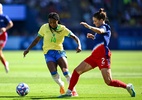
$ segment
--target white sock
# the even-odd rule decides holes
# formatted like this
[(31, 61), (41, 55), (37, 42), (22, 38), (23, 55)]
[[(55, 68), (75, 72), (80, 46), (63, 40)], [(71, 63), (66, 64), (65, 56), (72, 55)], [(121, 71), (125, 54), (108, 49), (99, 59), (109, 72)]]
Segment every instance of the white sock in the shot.
[(67, 75), (65, 75), (65, 77), (68, 83), (70, 82), (71, 75), (69, 74)]
[(52, 77), (56, 83), (60, 86), (64, 86), (64, 83), (61, 79), (58, 73), (54, 75), (52, 75)]

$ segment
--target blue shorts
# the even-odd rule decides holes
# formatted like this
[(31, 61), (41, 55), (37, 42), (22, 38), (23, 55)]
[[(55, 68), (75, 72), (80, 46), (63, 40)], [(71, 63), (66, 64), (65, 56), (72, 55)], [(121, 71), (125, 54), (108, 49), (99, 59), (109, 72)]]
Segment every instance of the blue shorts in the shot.
[(66, 52), (65, 51), (55, 50), (50, 50), (46, 53), (48, 54), (44, 54), (46, 62), (53, 61), (53, 62), (57, 62), (58, 59), (62, 57), (66, 57)]

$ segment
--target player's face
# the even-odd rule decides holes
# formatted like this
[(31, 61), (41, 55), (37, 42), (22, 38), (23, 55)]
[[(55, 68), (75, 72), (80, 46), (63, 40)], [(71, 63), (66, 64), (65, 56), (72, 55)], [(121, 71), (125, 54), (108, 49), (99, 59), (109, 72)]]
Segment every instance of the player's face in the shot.
[(49, 25), (53, 28), (56, 28), (58, 25), (58, 20), (56, 20), (51, 18), (47, 21), (49, 21)]
[(103, 20), (102, 19), (100, 20), (94, 17), (93, 18), (93, 25), (94, 23), (96, 27), (98, 27), (102, 25)]

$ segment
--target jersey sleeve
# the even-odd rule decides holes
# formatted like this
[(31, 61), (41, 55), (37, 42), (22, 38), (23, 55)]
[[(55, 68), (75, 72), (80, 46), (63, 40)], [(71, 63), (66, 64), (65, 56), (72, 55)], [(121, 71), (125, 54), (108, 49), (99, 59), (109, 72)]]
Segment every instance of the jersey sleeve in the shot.
[(39, 30), (38, 32), (38, 36), (43, 37), (44, 35), (44, 25), (42, 25)]
[(4, 19), (6, 24), (8, 24), (11, 20), (6, 14)]
[(44, 37), (42, 36), (38, 33), (37, 37), (38, 36), (42, 38)]
[(105, 32), (106, 32), (110, 31), (110, 27), (108, 25), (104, 25), (101, 27), (99, 27), (105, 30)]
[(64, 26), (64, 30), (63, 33), (66, 34), (64, 35), (69, 37), (72, 33), (73, 32)]
[(104, 31), (106, 32), (107, 31), (105, 26), (103, 26), (99, 28), (106, 30)]
[(5, 17), (8, 22), (10, 22), (12, 20), (6, 15)]

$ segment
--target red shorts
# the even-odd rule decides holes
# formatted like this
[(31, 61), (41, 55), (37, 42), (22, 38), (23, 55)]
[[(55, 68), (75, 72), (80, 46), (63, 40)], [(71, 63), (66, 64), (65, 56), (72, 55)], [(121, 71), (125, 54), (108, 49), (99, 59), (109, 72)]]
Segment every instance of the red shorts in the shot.
[(110, 68), (110, 65), (111, 61), (110, 63), (111, 56), (110, 49), (107, 56), (106, 53), (106, 51), (103, 45), (102, 45), (98, 47), (97, 46), (97, 50), (93, 50), (92, 54), (83, 61), (85, 62), (92, 66), (92, 68), (99, 67), (100, 71), (102, 68)]
[(2, 47), (2, 49), (5, 45), (7, 40), (7, 32), (3, 32), (5, 33), (0, 34), (0, 47)]

